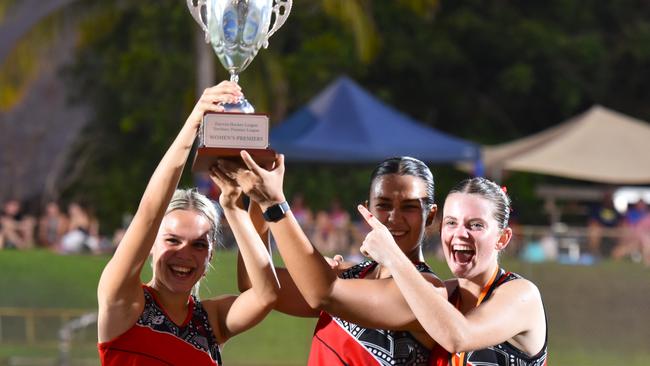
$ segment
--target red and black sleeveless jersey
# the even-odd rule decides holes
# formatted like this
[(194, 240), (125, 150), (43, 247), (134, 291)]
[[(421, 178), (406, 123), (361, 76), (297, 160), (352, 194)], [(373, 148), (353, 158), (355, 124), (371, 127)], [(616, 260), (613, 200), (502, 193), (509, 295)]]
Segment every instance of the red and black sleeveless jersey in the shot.
[[(514, 346), (507, 342), (492, 346), (479, 350), (465, 352), (464, 354), (459, 353), (454, 357), (450, 357), (449, 362), (449, 366), (543, 366), (547, 365), (547, 352), (548, 330), (547, 330), (545, 342), (540, 352), (533, 356), (529, 356)], [(490, 297), (496, 288), (503, 284), (512, 280), (523, 278), (522, 276), (500, 269), (492, 284), (489, 288), (483, 300), (484, 301)], [(458, 304), (459, 294), (458, 288), (449, 296), (449, 301), (453, 304)]]
[(100, 359), (103, 366), (157, 366), (168, 365), (179, 366), (194, 365), (217, 366), (221, 364), (220, 352), (218, 344), (208, 320), (208, 315), (197, 298), (190, 295), (188, 313), (183, 325), (176, 325), (168, 316), (156, 299), (154, 293), (150, 288), (143, 286), (145, 301), (143, 312), (135, 324), (127, 331), (113, 340), (98, 344)]
[[(429, 365), (431, 350), (426, 347), (413, 337), (411, 333), (404, 331), (395, 331), (376, 329), (369, 329), (333, 316), (325, 312), (321, 312), (313, 338), (308, 364), (310, 366), (327, 366), (344, 365), (348, 366), (375, 365), (387, 366), (394, 365), (422, 366)], [(378, 265), (373, 261), (367, 261), (356, 265), (343, 272), (340, 277), (345, 279), (362, 278)], [(425, 263), (417, 263), (416, 267), (421, 272), (433, 273)]]

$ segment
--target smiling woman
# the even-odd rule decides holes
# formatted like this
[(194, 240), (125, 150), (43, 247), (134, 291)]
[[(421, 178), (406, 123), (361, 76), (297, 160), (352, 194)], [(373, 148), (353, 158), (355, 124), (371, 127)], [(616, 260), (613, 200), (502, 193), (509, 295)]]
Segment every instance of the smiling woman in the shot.
[(442, 297), (412, 269), (409, 258), (402, 254), (389, 229), (362, 207), (358, 208), (373, 229), (367, 236), (362, 248), (376, 260), (390, 269), (396, 283), (416, 317), (430, 336), (450, 354), (444, 358), (439, 351), (438, 365), (532, 365), (537, 366), (546, 365), (547, 353), (547, 330), (545, 312), (539, 291), (534, 284), (518, 275), (499, 268), (498, 253), (507, 246), (513, 232), (508, 226), (510, 200), (497, 184), (483, 178), (474, 178), (463, 181), (450, 192), (445, 202), (441, 227), (441, 241), (448, 266), (456, 278), (444, 282), (450, 298)]
[[(103, 365), (221, 365), (220, 344), (260, 322), (273, 307), (278, 285), (269, 257), (258, 235), (246, 235), (246, 225), (253, 226), (241, 203), (241, 189), (223, 177), (211, 175), (222, 192), (219, 200), (230, 223), (251, 279), (252, 288), (237, 296), (231, 295), (200, 301), (194, 290), (205, 274), (217, 243), (218, 214), (212, 202), (194, 190), (175, 190), (204, 113), (208, 111), (219, 112), (224, 110), (219, 104), (235, 101), (241, 96), (240, 88), (232, 82), (223, 82), (217, 86), (206, 89), (176, 138), (154, 172), (144, 193), (138, 209), (113, 257), (106, 266), (101, 276), (97, 292), (99, 305), (98, 318), (99, 353)], [(151, 253), (154, 277), (145, 285), (140, 282), (142, 267)]]
[[(419, 324), (393, 281), (390, 269), (370, 260), (351, 266), (335, 265), (333, 269), (308, 240), (291, 211), (284, 210), (275, 216), (276, 208), (285, 205), (282, 183), (284, 172), (283, 156), (278, 156), (274, 169), (268, 170), (258, 167), (246, 152), (241, 152), (248, 169), (234, 169), (228, 173), (235, 177), (245, 192), (265, 210), (265, 215), (287, 269), (277, 268), (281, 286), (275, 309), (291, 315), (319, 318), (313, 338), (308, 365), (429, 365), (434, 343)], [(371, 176), (370, 193), (367, 205), (378, 221), (386, 225), (393, 240), (397, 242), (401, 254), (408, 258), (409, 264), (431, 288), (442, 287), (442, 283), (423, 261), (421, 244), (426, 227), (432, 223), (436, 210), (433, 194), (434, 186), (432, 173), (422, 161), (408, 157), (398, 157), (385, 160), (376, 167)], [(243, 288), (248, 288), (247, 280), (243, 280)]]
[[(219, 218), (214, 205), (205, 197), (193, 190), (177, 190), (174, 194), (160, 227), (158, 238), (152, 249), (153, 277), (148, 286), (155, 286), (157, 281), (172, 292), (186, 292), (194, 288), (193, 294), (198, 295), (199, 281), (207, 271), (209, 262), (213, 252), (213, 246), (218, 238), (216, 234)], [(180, 256), (176, 253), (181, 247), (188, 248), (187, 252), (184, 256)]]

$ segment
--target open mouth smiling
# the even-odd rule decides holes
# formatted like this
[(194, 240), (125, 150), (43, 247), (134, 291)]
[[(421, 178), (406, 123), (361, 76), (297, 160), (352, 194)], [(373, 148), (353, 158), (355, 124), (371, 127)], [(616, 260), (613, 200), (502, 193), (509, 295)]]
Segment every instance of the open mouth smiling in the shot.
[(475, 249), (468, 245), (457, 244), (451, 246), (451, 252), (455, 262), (462, 264), (467, 264), (471, 262), (476, 253)]
[(169, 268), (172, 273), (175, 277), (184, 278), (186, 278), (190, 276), (195, 270), (194, 268), (186, 267), (187, 266), (173, 265), (169, 265)]
[(394, 238), (398, 238), (403, 236), (406, 235), (407, 231), (403, 230), (389, 230), (391, 234)]

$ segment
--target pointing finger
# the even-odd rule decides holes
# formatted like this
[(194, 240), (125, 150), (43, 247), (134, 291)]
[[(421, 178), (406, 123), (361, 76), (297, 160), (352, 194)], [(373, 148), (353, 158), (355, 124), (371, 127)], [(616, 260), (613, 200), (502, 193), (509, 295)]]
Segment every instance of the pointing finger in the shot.
[(370, 213), (366, 207), (362, 205), (357, 205), (358, 210), (367, 223), (374, 229), (383, 227), (383, 224), (371, 213)]

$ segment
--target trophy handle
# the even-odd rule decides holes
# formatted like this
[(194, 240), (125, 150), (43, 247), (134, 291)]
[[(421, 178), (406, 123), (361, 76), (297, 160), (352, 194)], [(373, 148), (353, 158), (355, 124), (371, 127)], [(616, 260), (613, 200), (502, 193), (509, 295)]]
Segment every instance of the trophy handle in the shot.
[(205, 33), (205, 37), (206, 43), (209, 43), (209, 35), (207, 25), (207, 9), (206, 0), (186, 0), (188, 8), (192, 16), (195, 20), (200, 26)]
[[(271, 36), (284, 24), (290, 13), (292, 6), (292, 0), (274, 0), (273, 10), (272, 10), (275, 17), (274, 23), (273, 25), (267, 34), (266, 38), (264, 41), (263, 47), (266, 49), (268, 46), (268, 41)], [(188, 2), (191, 1), (193, 0), (188, 0)]]

